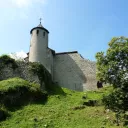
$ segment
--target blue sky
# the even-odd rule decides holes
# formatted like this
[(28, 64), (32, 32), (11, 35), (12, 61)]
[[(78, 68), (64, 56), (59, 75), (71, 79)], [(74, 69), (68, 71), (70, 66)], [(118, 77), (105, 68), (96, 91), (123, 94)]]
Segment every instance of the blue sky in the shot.
[(27, 52), (29, 51), (30, 39), (30, 30), (35, 27), (39, 24), (39, 20), (40, 16), (43, 19), (42, 24), (45, 28), (49, 30), (50, 34), (49, 35), (49, 47), (53, 49), (57, 52), (64, 52), (77, 50), (85, 59), (95, 60), (95, 54), (100, 51), (105, 51), (108, 47), (108, 43), (112, 38), (116, 36), (128, 36), (128, 9), (127, 4), (128, 6), (128, 0), (0, 0), (0, 17), (1, 15), (0, 22), (0, 54), (5, 54), (18, 52), (22, 51)]

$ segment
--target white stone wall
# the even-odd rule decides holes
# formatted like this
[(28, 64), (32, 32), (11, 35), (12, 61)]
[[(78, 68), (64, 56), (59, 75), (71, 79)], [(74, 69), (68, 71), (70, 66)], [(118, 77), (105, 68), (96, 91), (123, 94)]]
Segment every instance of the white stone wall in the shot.
[(74, 90), (81, 91), (88, 90), (92, 90), (96, 89), (96, 82), (97, 84), (96, 77), (96, 71), (95, 62), (92, 62), (88, 60), (84, 59), (77, 53), (71, 53), (67, 54), (61, 54), (55, 55), (54, 60), (54, 67), (53, 78), (54, 82), (57, 82), (60, 86), (68, 88)]
[(53, 55), (51, 50), (49, 49), (47, 49), (47, 60), (48, 64), (47, 69), (48, 70), (52, 77), (53, 79)]
[[(38, 28), (36, 29), (35, 29), (32, 31), (30, 44), (29, 59), (30, 62), (39, 62), (44, 65), (44, 67), (48, 69), (48, 64), (47, 60), (48, 54), (47, 55), (48, 41), (48, 33), (44, 30)], [(45, 31), (45, 37), (43, 34)], [(37, 30), (39, 31), (37, 35)]]

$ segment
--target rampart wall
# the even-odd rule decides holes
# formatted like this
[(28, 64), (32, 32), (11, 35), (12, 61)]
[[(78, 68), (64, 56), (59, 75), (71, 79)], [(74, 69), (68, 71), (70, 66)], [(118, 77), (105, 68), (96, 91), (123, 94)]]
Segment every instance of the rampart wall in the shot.
[[(37, 69), (38, 72), (38, 67), (32, 66), (32, 63), (26, 62), (20, 61), (22, 62), (16, 62), (16, 66), (17, 65), (14, 69), (13, 66), (13, 64), (11, 63), (5, 65), (0, 68), (0, 80), (5, 80), (9, 78), (12, 78), (17, 77), (22, 78), (31, 82), (37, 83), (40, 84), (41, 88), (44, 89), (45, 89), (45, 86), (47, 86), (49, 80), (50, 82), (51, 80), (51, 76), (48, 71), (44, 68), (42, 71), (42, 74), (43, 76), (41, 80), (39, 75), (38, 74), (40, 73), (33, 71)], [(34, 69), (34, 70), (31, 69), (35, 68)]]
[(90, 61), (85, 59), (81, 57), (81, 55), (76, 52), (77, 53), (70, 53), (60, 54), (56, 54), (54, 57), (54, 65), (53, 78), (54, 82), (57, 82), (60, 86), (74, 90), (80, 91), (91, 90), (95, 90), (96, 88), (96, 82), (97, 84), (96, 75), (96, 67), (95, 62)]

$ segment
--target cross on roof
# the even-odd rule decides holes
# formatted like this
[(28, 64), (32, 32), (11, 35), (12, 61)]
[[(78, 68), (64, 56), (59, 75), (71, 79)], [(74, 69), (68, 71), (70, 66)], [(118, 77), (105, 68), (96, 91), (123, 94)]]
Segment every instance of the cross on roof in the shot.
[(40, 25), (41, 23), (42, 18), (38, 19), (40, 20)]

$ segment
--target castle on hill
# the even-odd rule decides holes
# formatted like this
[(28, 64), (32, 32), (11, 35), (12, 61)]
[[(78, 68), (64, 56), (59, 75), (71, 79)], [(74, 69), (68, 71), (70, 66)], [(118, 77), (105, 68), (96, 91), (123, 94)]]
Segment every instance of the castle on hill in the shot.
[(36, 27), (32, 28), (30, 32), (31, 36), (30, 45), (30, 49), (28, 54), (28, 58), (30, 62), (39, 62), (48, 70), (51, 75), (54, 82), (55, 82), (62, 87), (68, 88), (70, 89), (79, 91), (92, 90), (96, 89), (96, 82), (97, 84), (96, 77), (96, 69), (95, 62), (85, 59), (76, 51), (68, 52), (56, 53), (55, 51), (48, 47), (48, 39), (49, 31), (45, 28), (42, 25), (40, 21), (40, 24)]

